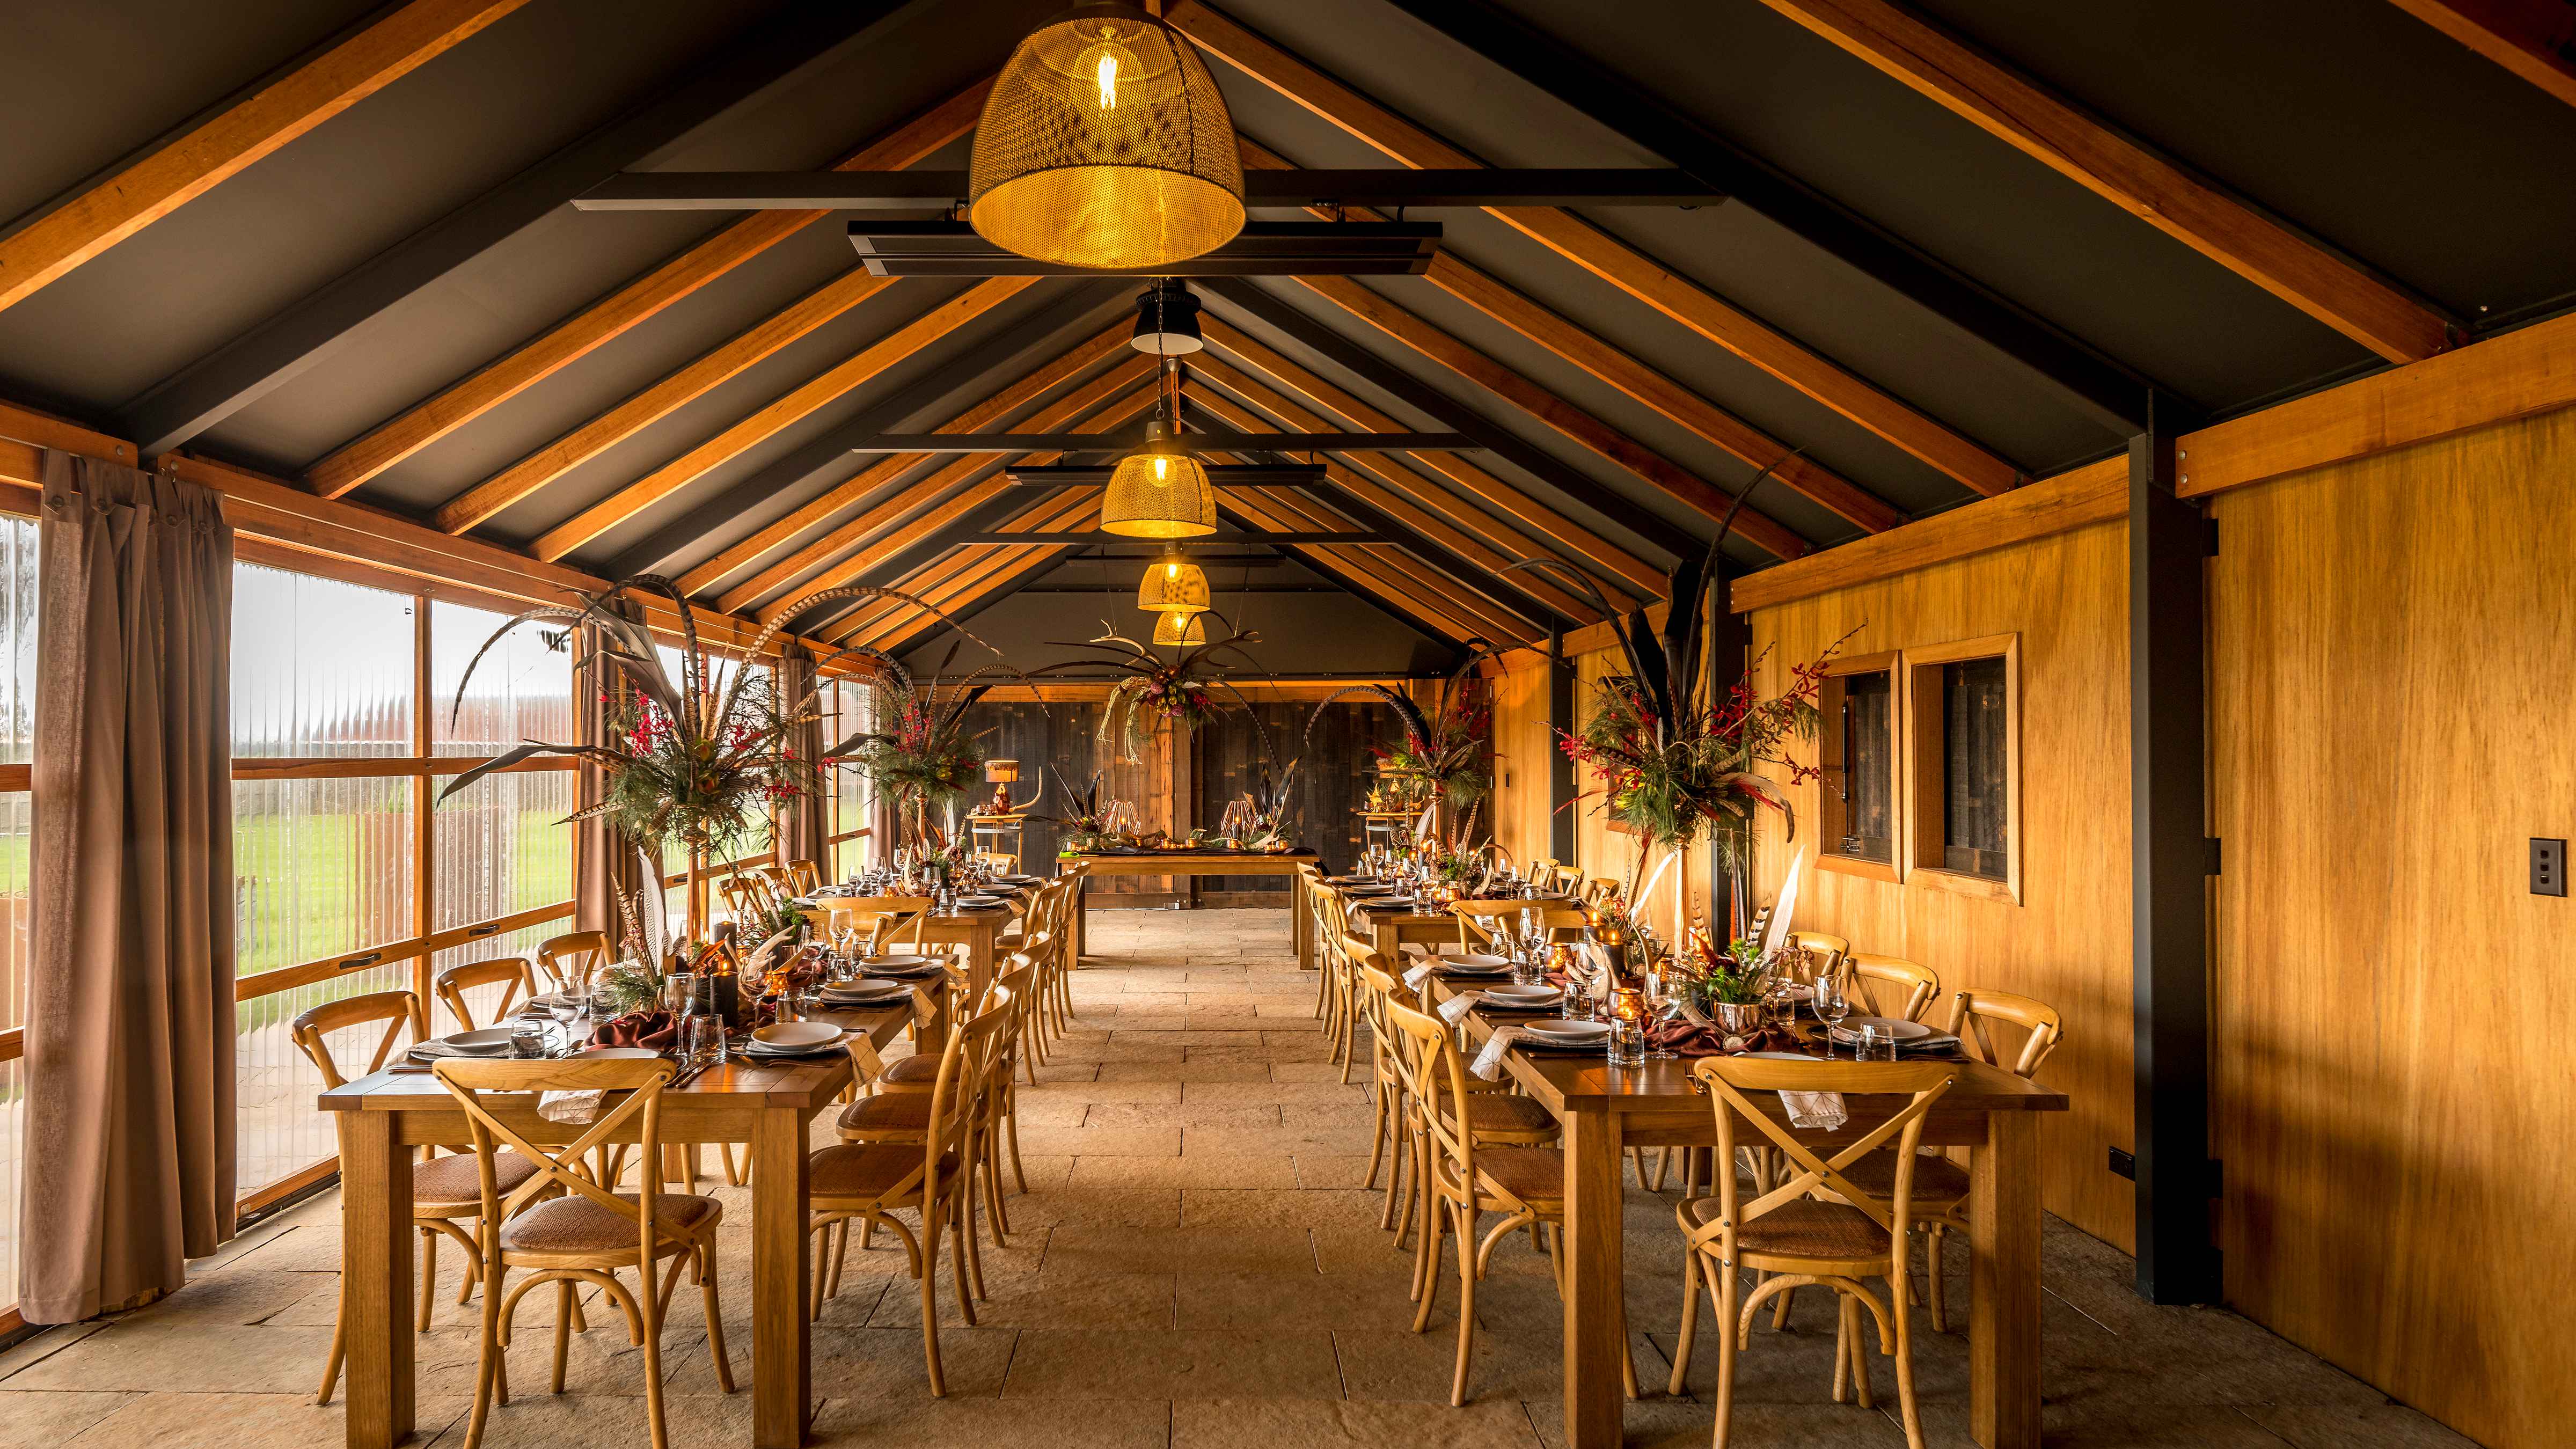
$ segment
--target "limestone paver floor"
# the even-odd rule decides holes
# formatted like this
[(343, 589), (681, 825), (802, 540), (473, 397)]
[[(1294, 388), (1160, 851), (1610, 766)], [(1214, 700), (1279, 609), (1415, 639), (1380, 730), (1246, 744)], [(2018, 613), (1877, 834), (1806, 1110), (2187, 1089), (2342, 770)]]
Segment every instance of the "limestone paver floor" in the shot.
[[(1478, 1342), (1469, 1406), (1446, 1405), (1455, 1318), (1444, 1310), (1424, 1336), (1411, 1334), (1405, 1256), (1377, 1226), (1380, 1197), (1362, 1189), (1371, 1139), (1365, 1089), (1340, 1083), (1312, 1018), (1314, 980), (1291, 961), (1282, 911), (1099, 912), (1088, 966), (1073, 979), (1078, 1019), (1020, 1105), (1028, 1193), (1010, 1198), (1010, 1246), (986, 1251), (988, 1300), (969, 1329), (942, 1282), (947, 1399), (926, 1394), (916, 1291), (891, 1243), (859, 1255), (813, 1333), (818, 1443), (1057, 1449), (1225, 1449), (1352, 1444), (1462, 1449), (1558, 1443), (1559, 1313), (1543, 1259), (1522, 1238), (1501, 1248), (1477, 1298)], [(340, 1413), (310, 1402), (332, 1331), (339, 1241), (336, 1195), (326, 1194), (248, 1230), (166, 1301), (110, 1321), (53, 1330), (0, 1354), (0, 1448), (153, 1444), (158, 1449), (299, 1449), (339, 1444)], [(2468, 1443), (2233, 1313), (2148, 1307), (2130, 1292), (2128, 1258), (2052, 1219), (2046, 1243), (2046, 1411), (2052, 1445), (2297, 1449)], [(642, 1444), (641, 1360), (606, 1314), (575, 1342), (566, 1397), (545, 1394), (552, 1316), (541, 1293), (524, 1302), (510, 1369), (519, 1397), (491, 1417), (493, 1448)], [(1873, 1357), (1880, 1410), (1830, 1403), (1831, 1319), (1823, 1295), (1806, 1294), (1790, 1332), (1758, 1329), (1738, 1371), (1736, 1445), (1901, 1445), (1890, 1366)], [(1626, 1412), (1630, 1444), (1708, 1444), (1713, 1353), (1704, 1345), (1685, 1397), (1665, 1395), (1682, 1268), (1670, 1199), (1631, 1185), (1627, 1228), (1630, 1311), (1645, 1398)], [(748, 1444), (750, 1397), (717, 1394), (697, 1295), (681, 1293), (666, 1328), (664, 1360), (676, 1444)], [(438, 1323), (420, 1343), (419, 1442), (456, 1449), (471, 1387), (475, 1312), (442, 1295)], [(1965, 1334), (1930, 1334), (1917, 1334), (1920, 1395), (1931, 1444), (1964, 1446)], [(738, 1378), (748, 1383), (747, 1191), (716, 1188), (727, 1200), (722, 1293)], [(1950, 1302), (1966, 1302), (1965, 1257), (1952, 1253)], [(452, 1293), (460, 1261), (451, 1247), (440, 1276)], [(1457, 1303), (1454, 1268), (1441, 1289), (1445, 1310)]]

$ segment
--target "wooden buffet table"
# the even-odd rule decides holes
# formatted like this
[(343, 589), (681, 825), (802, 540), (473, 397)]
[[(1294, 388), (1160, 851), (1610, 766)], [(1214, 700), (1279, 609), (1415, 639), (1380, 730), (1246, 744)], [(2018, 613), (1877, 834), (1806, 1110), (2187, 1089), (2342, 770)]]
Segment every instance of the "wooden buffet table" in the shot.
[(1073, 940), (1076, 960), (1087, 952), (1088, 879), (1095, 876), (1284, 875), (1290, 880), (1293, 947), (1302, 968), (1314, 968), (1311, 914), (1301, 881), (1302, 868), (1318, 863), (1318, 855), (1310, 850), (1281, 853), (1178, 851), (1086, 852), (1058, 857), (1062, 871), (1081, 877), (1073, 915)]
[[(1714, 1147), (1716, 1139), (1711, 1099), (1695, 1088), (1689, 1059), (1651, 1059), (1634, 1068), (1613, 1067), (1602, 1055), (1514, 1051), (1504, 1057), (1514, 1083), (1558, 1118), (1563, 1134), (1570, 1289), (1564, 1301), (1565, 1442), (1579, 1449), (1618, 1445), (1622, 1435), (1622, 1257), (1623, 1153), (1630, 1146)], [(1921, 1141), (1928, 1146), (1970, 1146), (1971, 1203), (1970, 1429), (1986, 1449), (2039, 1449), (2040, 1437), (2040, 1216), (2035, 1113), (2069, 1110), (2066, 1095), (1983, 1063), (1966, 1062), (1957, 1084), (1928, 1116)], [(1827, 1153), (1884, 1121), (1885, 1109), (1863, 1096), (1847, 1098), (1850, 1119), (1840, 1131), (1789, 1129)], [(1472, 1010), (1464, 1023), (1472, 1041), (1480, 1045), (1495, 1028), (1482, 1012)], [(1471, 987), (1435, 974), (1426, 983), (1434, 1001)], [(1790, 1125), (1776, 1093), (1754, 1095), (1784, 1127)]]
[[(807, 1294), (810, 1280), (808, 1130), (812, 1117), (829, 1108), (854, 1077), (845, 1052), (812, 1063), (776, 1065), (732, 1061), (663, 1096), (659, 1135), (667, 1146), (748, 1141), (751, 1158), (754, 1442), (758, 1449), (799, 1449), (809, 1426), (813, 1403)], [(470, 1141), (465, 1113), (428, 1072), (387, 1070), (368, 1075), (320, 1096), (321, 1109), (339, 1114), (344, 1225), (342, 1296), (346, 1352), (346, 1441), (351, 1449), (392, 1449), (415, 1429), (413, 1156), (416, 1146)], [(912, 1020), (909, 1001), (899, 1008), (815, 1014), (886, 1045)], [(575, 1142), (586, 1128), (539, 1118), (531, 1101), (502, 1117), (536, 1144)], [(632, 1122), (616, 1142), (637, 1140)]]

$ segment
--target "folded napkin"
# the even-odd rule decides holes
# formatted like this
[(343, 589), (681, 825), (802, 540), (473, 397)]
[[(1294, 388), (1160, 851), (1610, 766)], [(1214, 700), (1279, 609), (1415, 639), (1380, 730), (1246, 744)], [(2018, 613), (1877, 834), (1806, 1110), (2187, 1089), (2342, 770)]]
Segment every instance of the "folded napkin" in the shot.
[(1529, 1037), (1531, 1033), (1525, 1028), (1518, 1026), (1502, 1026), (1495, 1030), (1470, 1065), (1470, 1071), (1481, 1080), (1496, 1081), (1502, 1074), (1504, 1058), (1511, 1046)]
[(1849, 1120), (1842, 1095), (1838, 1092), (1824, 1091), (1804, 1092), (1784, 1090), (1779, 1094), (1793, 1126), (1814, 1130), (1837, 1131)]
[(434, 1039), (420, 1043), (411, 1048), (411, 1056), (422, 1059), (457, 1057), (490, 1056), (493, 1054), (468, 1052), (452, 1046), (445, 1042)]
[(540, 1116), (554, 1122), (573, 1125), (585, 1125), (595, 1120), (605, 1094), (603, 1090), (548, 1091), (541, 1095), (537, 1111)]
[(591, 1045), (603, 1047), (641, 1047), (666, 1052), (677, 1044), (678, 1030), (676, 1021), (667, 1010), (649, 1009), (631, 1012), (599, 1025), (593, 1032)]
[(1440, 1004), (1436, 1009), (1439, 1016), (1446, 1022), (1453, 1026), (1462, 1021), (1468, 1013), (1484, 1000), (1485, 993), (1477, 990), (1461, 991)]

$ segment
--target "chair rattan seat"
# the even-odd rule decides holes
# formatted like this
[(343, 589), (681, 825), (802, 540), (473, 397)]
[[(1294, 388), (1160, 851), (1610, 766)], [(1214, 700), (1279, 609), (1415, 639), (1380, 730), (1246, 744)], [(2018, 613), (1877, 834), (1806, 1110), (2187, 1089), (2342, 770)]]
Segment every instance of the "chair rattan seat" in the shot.
[(1565, 1163), (1562, 1151), (1556, 1147), (1530, 1146), (1478, 1149), (1473, 1160), (1479, 1176), (1531, 1207), (1551, 1207), (1561, 1204), (1564, 1197)]
[[(415, 1164), (413, 1178), (414, 1215), (452, 1217), (478, 1214), (481, 1209), (480, 1182), (476, 1156), (470, 1153), (435, 1157)], [(537, 1173), (537, 1164), (515, 1152), (497, 1152), (494, 1162), (497, 1195), (505, 1197)]]
[[(1944, 1156), (1916, 1155), (1910, 1196), (1918, 1214), (1930, 1205), (1965, 1199), (1970, 1191), (1969, 1174), (1963, 1166)], [(1883, 1199), (1893, 1196), (1895, 1185), (1896, 1156), (1891, 1150), (1869, 1154), (1843, 1172), (1845, 1177), (1855, 1186)]]
[[(1772, 1256), (1844, 1260), (1885, 1257), (1891, 1252), (1888, 1232), (1866, 1213), (1847, 1204), (1800, 1200), (1786, 1203), (1738, 1227), (1737, 1240), (1742, 1252)], [(1683, 1217), (1695, 1227), (1714, 1221), (1722, 1210), (1718, 1197), (1691, 1199), (1680, 1206)]]
[[(553, 1254), (633, 1254), (640, 1236), (637, 1222), (584, 1196), (572, 1195), (539, 1203), (505, 1222), (499, 1237), (504, 1253)], [(657, 1193), (655, 1207), (657, 1233), (666, 1249), (674, 1247), (721, 1216), (721, 1204), (711, 1197)], [(640, 1201), (636, 1193), (617, 1193), (618, 1197), (631, 1203)]]
[[(918, 1171), (923, 1162), (923, 1149), (909, 1145), (846, 1144), (818, 1150), (810, 1159), (811, 1194), (816, 1202), (878, 1201)], [(959, 1171), (959, 1162), (952, 1153), (941, 1160), (939, 1168), (943, 1183)], [(906, 1190), (906, 1200), (918, 1194), (917, 1184)]]

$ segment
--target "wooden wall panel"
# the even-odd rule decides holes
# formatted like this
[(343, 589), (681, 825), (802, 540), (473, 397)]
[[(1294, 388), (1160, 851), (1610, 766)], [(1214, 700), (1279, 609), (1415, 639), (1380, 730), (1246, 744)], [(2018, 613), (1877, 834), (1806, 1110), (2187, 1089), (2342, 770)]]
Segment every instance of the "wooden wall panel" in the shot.
[[(2064, 1015), (2068, 1040), (2044, 1068), (2043, 1079), (2071, 1095), (2073, 1108), (2042, 1123), (2043, 1202), (2049, 1211), (2127, 1251), (2134, 1251), (2133, 1185), (2108, 1171), (2107, 1150), (2132, 1144), (2128, 718), (2125, 523), (2096, 525), (1758, 611), (1753, 616), (1753, 650), (1769, 649), (1760, 685), (1767, 694), (1784, 687), (1790, 665), (1812, 659), (1835, 638), (1858, 625), (1846, 653), (1872, 653), (2007, 633), (2020, 634), (2025, 892), (2021, 905), (1958, 894), (1922, 878), (1896, 883), (1810, 869), (1796, 911), (1796, 925), (1847, 936), (1856, 949), (1904, 956), (1937, 971), (1946, 987), (1975, 986), (2022, 992), (2052, 1004)], [(1756, 872), (1759, 898), (1775, 895), (1790, 855), (1776, 817), (1767, 817)], [(1813, 781), (1794, 790), (1802, 849), (1811, 848), (1819, 790)], [(1813, 761), (1813, 742), (1801, 745), (1797, 758)]]
[(2527, 893), (2527, 839), (2576, 836), (2576, 653), (2576, 522), (2564, 495), (2576, 468), (2576, 411), (2559, 411), (2228, 492), (2215, 499), (2223, 548), (2214, 566), (2212, 731), (2216, 826), (2225, 840), (2215, 991), (2218, 1150), (2225, 1160), (2225, 1289), (2231, 1305), (2487, 1445), (2562, 1445), (2576, 1416), (2576, 1379), (2566, 1372), (2576, 1180), (2565, 1146), (2576, 1112), (2565, 1005), (2576, 902)]
[(1491, 805), (1494, 837), (1521, 863), (1552, 855), (1549, 781), (1556, 745), (1548, 723), (1548, 672), (1543, 663), (1537, 666), (1490, 673), (1485, 677), (1493, 707), (1496, 788)]

